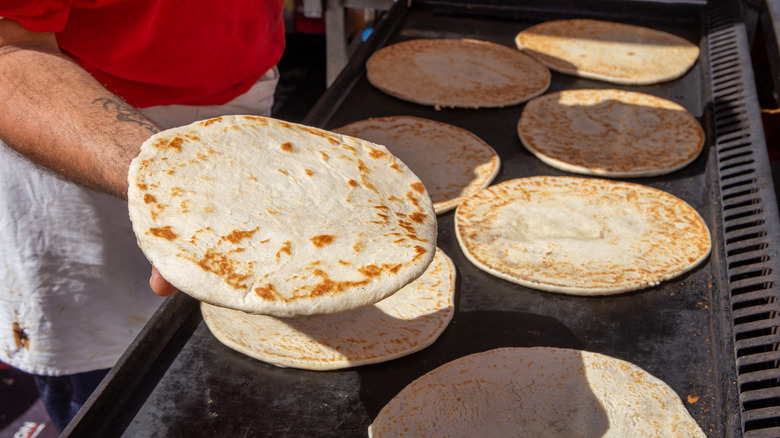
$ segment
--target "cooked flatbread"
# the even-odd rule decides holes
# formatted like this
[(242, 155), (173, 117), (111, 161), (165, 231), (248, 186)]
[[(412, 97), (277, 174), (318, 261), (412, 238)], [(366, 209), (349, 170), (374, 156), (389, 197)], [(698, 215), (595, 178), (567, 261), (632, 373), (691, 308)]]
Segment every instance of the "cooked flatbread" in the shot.
[(405, 116), (393, 116), (356, 121), (335, 131), (386, 146), (392, 153), (409, 167), (422, 181), (428, 191), (437, 215), (454, 209), (463, 198), (489, 185), (498, 173), (500, 166), (500, 160), (497, 154), (488, 144), (472, 133), (456, 126), (421, 118)]
[(527, 103), (518, 122), (517, 130), (523, 145), (536, 156), (550, 166), (573, 173), (614, 177), (646, 177), (667, 174), (687, 166), (700, 154), (704, 143), (704, 131), (693, 115), (676, 103), (647, 94), (612, 89), (608, 90), (567, 90), (538, 97)]
[(443, 251), (437, 249), (435, 258), (423, 275), (394, 294), (376, 304), (336, 314), (282, 318), (250, 314), (201, 303), (204, 320), (215, 337), (227, 346), (256, 359), (279, 366), (315, 370), (339, 369), (387, 361), (424, 349), (435, 341), (451, 321), (454, 312), (455, 266)]
[(500, 348), (463, 357), (443, 365), (415, 380), (386, 404), (368, 429), (370, 438), (399, 437), (595, 437), (614, 438), (637, 437), (680, 438), (705, 437), (704, 433), (690, 414), (677, 393), (664, 382), (632, 363), (601, 354), (571, 349), (536, 347), (532, 348)]
[(204, 302), (252, 313), (291, 316), (340, 312), (380, 301), (420, 276), (434, 257), (436, 238), (436, 219), (431, 201), (421, 181), (383, 146), (309, 127), (257, 116), (231, 116), (207, 120), (158, 133), (144, 143), (129, 172), (128, 206), (140, 248), (163, 276), (180, 290)]
[(468, 39), (416, 39), (393, 44), (376, 51), (368, 60), (366, 65), (368, 81), (377, 88), (397, 98), (416, 103), (438, 107), (480, 108), (485, 107), (502, 107), (522, 103), (542, 93), (549, 87), (551, 75), (547, 67), (530, 57), (512, 48), (491, 42)]
[(637, 184), (589, 178), (536, 176), (511, 180), (491, 186), (464, 200), (456, 210), (455, 223), (457, 239), (467, 258), (481, 269), (500, 278), (535, 289), (578, 295), (605, 295), (647, 288), (685, 273), (700, 264), (710, 254), (711, 242), (709, 230), (700, 215), (684, 201), (666, 192)]
[(698, 46), (676, 35), (646, 27), (591, 19), (570, 19), (544, 22), (533, 26), (519, 33), (515, 39), (517, 47), (540, 61), (551, 69), (561, 73), (620, 84), (652, 84), (673, 80), (683, 76), (694, 64), (700, 55)]

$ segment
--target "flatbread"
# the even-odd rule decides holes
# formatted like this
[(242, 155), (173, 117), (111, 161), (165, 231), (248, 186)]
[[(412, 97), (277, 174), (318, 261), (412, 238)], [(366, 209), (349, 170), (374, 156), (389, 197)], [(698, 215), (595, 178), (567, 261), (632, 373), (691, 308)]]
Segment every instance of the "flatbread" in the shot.
[(489, 185), (498, 173), (500, 166), (500, 160), (495, 150), (474, 134), (464, 129), (452, 125), (421, 118), (405, 116), (391, 116), (357, 121), (334, 131), (386, 146), (392, 153), (409, 167), (422, 181), (428, 191), (437, 215), (454, 209), (463, 198)]
[(368, 60), (366, 66), (368, 81), (377, 88), (397, 98), (420, 104), (438, 107), (468, 108), (501, 107), (522, 103), (542, 93), (549, 87), (551, 75), (546, 67), (532, 58), (509, 47), (490, 42), (470, 39), (434, 39), (410, 40), (393, 44), (376, 51)]
[(645, 85), (674, 80), (682, 76), (694, 65), (699, 55), (698, 46), (676, 35), (646, 27), (591, 19), (570, 19), (544, 22), (530, 27), (516, 35), (515, 42), (517, 47), (540, 61), (552, 70), (562, 73), (619, 84)]
[(604, 90), (587, 90), (567, 90), (538, 97), (527, 103), (518, 122), (518, 134), (524, 146), (546, 164), (565, 171), (581, 174), (614, 177), (647, 177), (667, 174), (685, 167), (698, 157), (704, 145), (704, 132), (697, 119), (679, 104), (647, 94), (612, 89)]
[(510, 180), (487, 188), (463, 201), (456, 210), (455, 219), (456, 237), (467, 258), (481, 269), (500, 278), (525, 286), (546, 291), (578, 295), (605, 295), (647, 288), (683, 274), (700, 264), (710, 254), (711, 242), (709, 230), (700, 215), (684, 201), (666, 192), (637, 184), (589, 178), (539, 176)]
[(385, 405), (368, 429), (370, 438), (399, 437), (593, 437), (616, 438), (635, 437), (704, 438), (705, 434), (690, 414), (677, 393), (665, 383), (632, 363), (601, 354), (571, 349), (537, 347), (533, 348), (500, 348), (463, 357), (441, 366), (412, 382)]
[(203, 303), (201, 307), (204, 320), (215, 337), (227, 346), (256, 359), (279, 366), (315, 370), (332, 370), (388, 361), (426, 348), (435, 341), (451, 321), (454, 312), (455, 268), (449, 257), (441, 250), (437, 250), (435, 258), (423, 275), (391, 296), (373, 305), (337, 314), (282, 318), (248, 314)]
[(374, 303), (395, 292), (422, 274), (433, 258), (436, 241), (436, 217), (429, 197), (421, 181), (383, 146), (307, 126), (257, 116), (228, 116), (199, 122), (158, 133), (144, 143), (129, 172), (128, 207), (139, 246), (164, 277), (183, 292), (208, 303), (252, 313), (289, 316), (340, 312)]

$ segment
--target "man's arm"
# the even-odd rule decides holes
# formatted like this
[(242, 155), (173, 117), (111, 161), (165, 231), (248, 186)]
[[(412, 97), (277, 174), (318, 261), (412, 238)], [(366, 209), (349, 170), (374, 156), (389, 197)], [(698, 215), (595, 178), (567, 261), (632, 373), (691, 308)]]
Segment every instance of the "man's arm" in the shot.
[[(61, 54), (54, 35), (27, 31), (16, 22), (9, 19), (0, 19), (0, 139), (33, 161), (80, 184), (126, 199), (128, 186), (127, 175), (131, 160), (137, 155), (143, 142), (159, 129), (154, 124), (121, 99), (108, 91), (85, 70)], [(155, 293), (162, 296), (172, 295), (176, 290), (153, 269), (150, 284)]]
[(159, 128), (122, 100), (107, 90), (87, 72), (59, 52), (54, 34), (31, 33), (11, 19), (0, 19), (0, 119), (0, 139), (33, 161), (80, 184), (126, 199), (129, 162), (138, 154), (141, 144)]

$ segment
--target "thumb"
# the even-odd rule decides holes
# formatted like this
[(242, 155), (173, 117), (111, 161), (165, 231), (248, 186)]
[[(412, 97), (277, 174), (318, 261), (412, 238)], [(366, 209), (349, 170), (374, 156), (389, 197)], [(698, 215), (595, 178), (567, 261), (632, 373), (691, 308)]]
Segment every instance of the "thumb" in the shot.
[(177, 292), (176, 288), (164, 279), (157, 269), (153, 267), (151, 273), (150, 282), (150, 286), (154, 293), (160, 296), (165, 297), (172, 295)]

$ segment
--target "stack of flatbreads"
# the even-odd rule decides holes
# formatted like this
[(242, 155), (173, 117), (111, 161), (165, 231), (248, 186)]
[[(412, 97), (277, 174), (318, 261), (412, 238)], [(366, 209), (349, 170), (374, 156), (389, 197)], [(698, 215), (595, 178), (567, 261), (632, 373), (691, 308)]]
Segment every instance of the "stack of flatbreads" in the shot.
[(676, 35), (646, 27), (613, 22), (587, 19), (549, 21), (535, 25), (519, 33), (514, 40), (518, 48), (537, 59), (551, 69), (563, 73), (620, 84), (650, 84), (673, 80), (682, 76), (692, 67), (698, 58), (699, 47)]
[(551, 76), (549, 70), (539, 62), (515, 49), (491, 42), (468, 39), (441, 39), (434, 38), (404, 41), (387, 46), (375, 52), (366, 62), (367, 78), (373, 86), (397, 98), (416, 103), (438, 107), (478, 108), (489, 107), (500, 107), (518, 104), (543, 93), (549, 86)]
[(456, 270), (452, 262), (443, 251), (437, 250), (434, 260), (422, 276), (389, 297), (373, 305), (335, 314), (280, 318), (263, 315), (254, 315), (202, 303), (201, 308), (205, 322), (216, 338), (226, 345), (251, 357), (279, 366), (315, 370), (331, 370), (382, 362), (410, 354), (425, 348), (434, 342), (448, 325), (453, 315)]
[(551, 166), (573, 173), (614, 177), (646, 177), (667, 174), (685, 167), (700, 154), (704, 143), (704, 132), (697, 120), (685, 108), (673, 102), (647, 94), (612, 89), (602, 90), (567, 90), (538, 97), (527, 103), (518, 122), (517, 131), (524, 146), (541, 160)]
[(620, 438), (638, 436), (679, 438), (705, 437), (704, 433), (688, 412), (679, 396), (669, 386), (632, 363), (600, 354), (576, 350), (551, 348), (503, 348), (463, 357), (439, 367), (412, 382), (385, 405), (369, 428), (369, 437), (376, 438), (407, 436), (414, 437), (444, 436), (451, 437), (609, 437)]
[(433, 206), (422, 182), (384, 147), (363, 140), (269, 118), (231, 115), (157, 133), (144, 143), (129, 172), (128, 207), (140, 248), (162, 275), (178, 289), (202, 301), (247, 312), (286, 317), (340, 312), (379, 302), (421, 275), (433, 259), (436, 245), (436, 219)]
[(506, 280), (535, 289), (578, 295), (600, 295), (620, 293), (649, 287), (678, 276), (696, 267), (711, 253), (711, 237), (706, 224), (696, 210), (680, 199), (666, 192), (637, 184), (589, 178), (540, 176), (515, 179), (491, 186), (464, 200), (458, 207), (455, 217), (456, 237), (467, 258), (484, 271)]
[(452, 125), (421, 118), (405, 116), (396, 116), (367, 119), (352, 123), (335, 131), (386, 146), (389, 150), (419, 176), (429, 193), (437, 215), (454, 209), (462, 199), (489, 185), (498, 173), (500, 166), (500, 160), (493, 148), (471, 132)]

